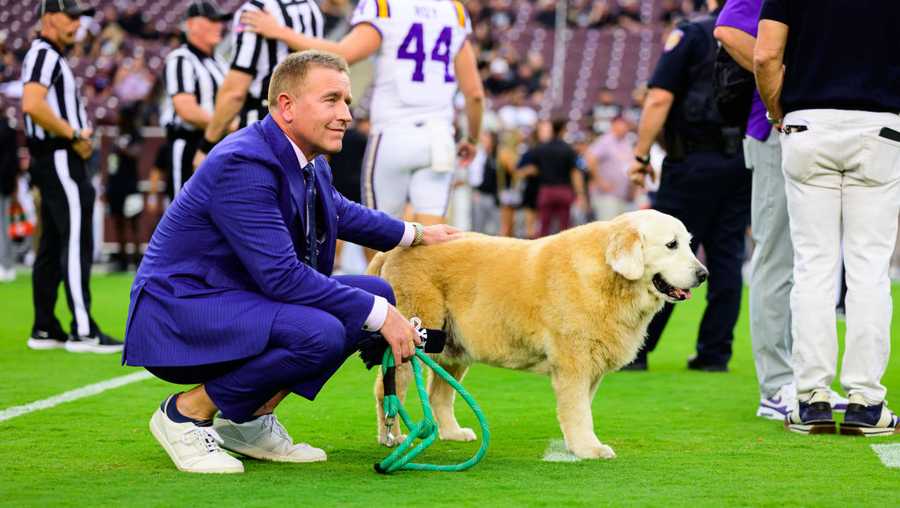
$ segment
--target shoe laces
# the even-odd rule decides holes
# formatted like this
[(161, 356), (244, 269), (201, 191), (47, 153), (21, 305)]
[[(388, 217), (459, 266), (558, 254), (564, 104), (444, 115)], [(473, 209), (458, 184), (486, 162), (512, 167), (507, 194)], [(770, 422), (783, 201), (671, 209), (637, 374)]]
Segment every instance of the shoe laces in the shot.
[(182, 438), (184, 443), (190, 445), (193, 443), (199, 443), (206, 449), (207, 453), (215, 453), (221, 451), (220, 445), (224, 443), (223, 439), (214, 429), (206, 427), (195, 427), (185, 432)]
[(268, 414), (262, 416), (265, 427), (269, 429), (272, 433), (292, 443), (293, 441), (291, 437), (281, 423), (279, 422), (274, 414)]

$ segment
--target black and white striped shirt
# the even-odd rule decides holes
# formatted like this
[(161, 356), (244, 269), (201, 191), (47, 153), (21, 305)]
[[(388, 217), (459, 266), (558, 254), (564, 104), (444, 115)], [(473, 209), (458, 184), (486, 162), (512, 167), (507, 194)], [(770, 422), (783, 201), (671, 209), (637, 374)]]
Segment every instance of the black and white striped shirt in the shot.
[(214, 110), (217, 91), (224, 78), (225, 67), (211, 55), (207, 55), (191, 44), (186, 43), (171, 52), (166, 56), (165, 75), (166, 96), (163, 104), (160, 121), (163, 126), (193, 131), (198, 129), (178, 116), (174, 108), (173, 97), (182, 93), (186, 93), (194, 95), (200, 107), (211, 114)]
[[(46, 100), (53, 112), (75, 129), (84, 129), (90, 127), (78, 84), (72, 71), (57, 47), (47, 39), (40, 37), (34, 40), (25, 57), (22, 69), (22, 80), (24, 84), (33, 82), (38, 83), (48, 89)], [(29, 140), (45, 141), (57, 136), (47, 132), (26, 114), (24, 119), (26, 134)]]
[(240, 115), (240, 127), (244, 127), (263, 118), (268, 112), (267, 96), (269, 81), (275, 66), (291, 52), (290, 48), (283, 42), (262, 37), (253, 32), (243, 31), (243, 26), (240, 22), (240, 15), (246, 10), (265, 10), (272, 14), (280, 23), (301, 34), (313, 37), (322, 37), (324, 33), (324, 21), (318, 5), (313, 0), (250, 0), (241, 6), (235, 14), (232, 32), (234, 52), (231, 68), (247, 73), (253, 76), (246, 101)]

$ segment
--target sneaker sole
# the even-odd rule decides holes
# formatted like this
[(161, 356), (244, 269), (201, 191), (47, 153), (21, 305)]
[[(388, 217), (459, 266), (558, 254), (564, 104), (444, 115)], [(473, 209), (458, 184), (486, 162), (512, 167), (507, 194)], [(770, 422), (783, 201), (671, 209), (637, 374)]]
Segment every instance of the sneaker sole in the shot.
[(230, 474), (243, 473), (244, 469), (242, 463), (239, 467), (229, 468), (224, 468), (217, 470), (195, 470), (184, 467), (180, 464), (174, 451), (168, 442), (164, 437), (164, 433), (156, 421), (158, 410), (151, 419), (149, 425), (151, 433), (157, 441), (164, 449), (178, 470), (189, 473), (206, 474)]
[(53, 340), (47, 339), (38, 339), (33, 337), (28, 339), (27, 344), (27, 348), (34, 350), (42, 350), (65, 349), (66, 342), (62, 341)]
[(785, 422), (784, 424), (785, 428), (793, 432), (806, 435), (825, 434), (836, 434), (836, 426), (835, 422), (825, 423), (797, 424)]
[(775, 421), (784, 421), (786, 414), (778, 412), (778, 411), (772, 408), (764, 407), (759, 407), (755, 416)]
[(880, 427), (866, 427), (849, 424), (840, 424), (840, 434), (845, 435), (869, 437), (877, 437), (890, 436), (896, 434), (900, 434), (900, 428)]
[[(222, 438), (227, 440), (221, 447), (232, 452), (248, 457), (259, 460), (263, 460), (276, 462), (295, 463), (304, 463), (323, 462), (327, 461), (327, 455), (324, 457), (318, 457), (310, 459), (303, 459), (290, 457), (286, 457), (253, 447), (249, 444), (237, 441), (238, 446), (233, 445), (237, 440)], [(243, 444), (247, 448), (242, 448)]]
[(68, 342), (67, 342), (66, 341), (65, 346), (66, 351), (74, 353), (84, 353), (107, 354), (120, 353), (123, 349), (123, 345), (116, 345), (112, 346), (108, 345), (100, 345)]

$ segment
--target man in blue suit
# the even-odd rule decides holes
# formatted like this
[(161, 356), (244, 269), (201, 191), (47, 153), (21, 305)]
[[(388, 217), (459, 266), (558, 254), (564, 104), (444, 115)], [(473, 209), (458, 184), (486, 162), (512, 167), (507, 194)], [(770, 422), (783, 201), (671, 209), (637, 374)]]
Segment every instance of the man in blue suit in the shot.
[(269, 117), (232, 135), (216, 146), (171, 206), (156, 229), (132, 287), (123, 363), (145, 368), (167, 382), (200, 385), (166, 399), (150, 420), (150, 430), (181, 471), (210, 473), (243, 472), (243, 464), (219, 447), (262, 460), (305, 462), (326, 460), (325, 452), (303, 443), (295, 445), (272, 411), (290, 391), (311, 400), (352, 352), (365, 330), (381, 331), (398, 360), (411, 356), (418, 337), (412, 325), (395, 309), (393, 294), (386, 281), (370, 276), (330, 276), (337, 237), (383, 251), (398, 246), (439, 243), (457, 238), (459, 231), (446, 225), (424, 227), (405, 223), (347, 200), (332, 188), (330, 168), (321, 155), (340, 151), (344, 132), (350, 123), (350, 84), (346, 61), (328, 53), (309, 51), (290, 55), (274, 71), (268, 91)]

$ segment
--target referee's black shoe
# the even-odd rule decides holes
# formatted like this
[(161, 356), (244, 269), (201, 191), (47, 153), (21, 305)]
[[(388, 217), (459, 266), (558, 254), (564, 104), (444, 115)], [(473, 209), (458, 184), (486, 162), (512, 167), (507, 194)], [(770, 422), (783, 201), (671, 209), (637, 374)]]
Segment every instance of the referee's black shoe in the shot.
[(46, 330), (32, 329), (31, 335), (27, 342), (28, 349), (37, 350), (64, 349), (69, 336), (61, 330), (49, 331)]
[(65, 349), (70, 352), (79, 353), (94, 353), (103, 354), (120, 353), (123, 349), (124, 343), (99, 331), (90, 336), (72, 336), (65, 344)]

